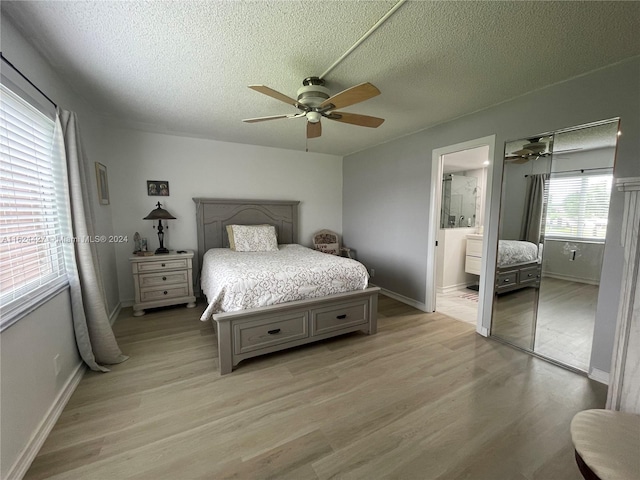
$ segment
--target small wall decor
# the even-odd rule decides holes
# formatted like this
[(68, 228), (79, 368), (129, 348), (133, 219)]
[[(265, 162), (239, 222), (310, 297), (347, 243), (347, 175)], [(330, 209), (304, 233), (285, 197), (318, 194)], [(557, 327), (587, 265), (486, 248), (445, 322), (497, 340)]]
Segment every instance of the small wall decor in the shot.
[(109, 199), (109, 195), (107, 175), (107, 167), (101, 163), (95, 162), (97, 188), (99, 203), (103, 205), (107, 205), (110, 203)]
[(147, 182), (147, 190), (148, 196), (169, 196), (169, 181), (162, 181), (152, 180)]

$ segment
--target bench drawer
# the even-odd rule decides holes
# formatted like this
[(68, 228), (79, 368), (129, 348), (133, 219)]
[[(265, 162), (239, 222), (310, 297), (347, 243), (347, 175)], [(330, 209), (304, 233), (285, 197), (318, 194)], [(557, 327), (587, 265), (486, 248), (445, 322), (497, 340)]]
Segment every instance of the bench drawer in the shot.
[(516, 270), (514, 271), (506, 272), (498, 274), (496, 279), (496, 283), (497, 291), (499, 292), (503, 290), (511, 289), (513, 285), (518, 285), (518, 271)]
[(519, 275), (519, 284), (528, 284), (533, 283), (539, 280), (539, 275), (538, 266), (530, 267), (521, 269)]
[(303, 311), (261, 320), (241, 323), (233, 325), (234, 351), (235, 354), (241, 354), (308, 337), (308, 315), (306, 311)]
[(311, 310), (311, 336), (320, 335), (352, 326), (363, 324), (367, 324), (367, 316), (368, 302), (365, 300), (361, 301), (346, 303), (341, 305), (315, 309)]

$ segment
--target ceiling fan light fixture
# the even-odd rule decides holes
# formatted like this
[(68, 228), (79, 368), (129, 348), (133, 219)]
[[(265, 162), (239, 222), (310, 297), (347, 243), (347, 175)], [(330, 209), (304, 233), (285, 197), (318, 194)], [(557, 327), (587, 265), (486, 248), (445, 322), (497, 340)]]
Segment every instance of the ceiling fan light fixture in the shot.
[(319, 85), (308, 85), (300, 88), (297, 92), (297, 97), (298, 103), (305, 105), (309, 107), (317, 107), (330, 97), (329, 89), (323, 86)]
[(320, 121), (321, 119), (321, 115), (320, 113), (315, 111), (311, 111), (306, 114), (307, 120), (311, 123), (316, 123)]

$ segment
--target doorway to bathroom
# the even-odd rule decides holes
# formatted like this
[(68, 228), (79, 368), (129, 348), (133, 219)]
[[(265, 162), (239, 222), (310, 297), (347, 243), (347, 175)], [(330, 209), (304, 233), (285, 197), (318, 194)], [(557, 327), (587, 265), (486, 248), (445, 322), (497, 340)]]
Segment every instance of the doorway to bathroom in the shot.
[(437, 311), (455, 319), (475, 325), (478, 332), (486, 336), (487, 331), (482, 325), (483, 302), (485, 257), (487, 245), (485, 241), (484, 226), (488, 224), (493, 152), (495, 137), (491, 136), (435, 150), (433, 155), (430, 236), (434, 241), (430, 246), (427, 286), (427, 301), (431, 301), (431, 311)]
[(438, 247), (436, 251), (436, 299), (437, 311), (455, 319), (477, 325), (479, 297), (478, 292), (480, 279), (483, 236), (483, 211), (486, 189), (487, 168), (489, 164), (488, 153), (488, 145), (475, 148), (442, 155), (443, 170), (440, 201), (440, 222), (438, 232)]

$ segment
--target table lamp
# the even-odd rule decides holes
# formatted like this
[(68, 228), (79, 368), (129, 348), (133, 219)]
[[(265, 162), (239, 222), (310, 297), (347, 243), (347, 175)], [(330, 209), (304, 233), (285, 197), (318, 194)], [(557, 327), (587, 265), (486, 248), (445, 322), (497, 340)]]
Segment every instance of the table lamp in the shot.
[(163, 243), (164, 237), (163, 229), (162, 220), (175, 219), (167, 210), (163, 209), (161, 204), (159, 201), (156, 208), (150, 212), (150, 214), (143, 218), (146, 220), (158, 220), (158, 224), (157, 228), (159, 241), (159, 248), (155, 250), (155, 254), (168, 254), (169, 250), (165, 248)]

